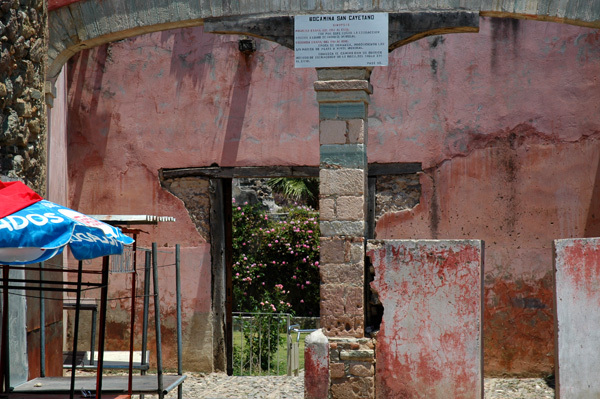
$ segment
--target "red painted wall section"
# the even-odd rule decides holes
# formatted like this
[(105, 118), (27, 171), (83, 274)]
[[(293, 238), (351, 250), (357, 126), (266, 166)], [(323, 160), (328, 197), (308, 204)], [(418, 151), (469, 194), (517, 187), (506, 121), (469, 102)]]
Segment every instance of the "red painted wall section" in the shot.
[(600, 331), (597, 327), (600, 323), (600, 239), (596, 238), (555, 240), (556, 322), (556, 333), (558, 368), (556, 376), (557, 386), (556, 392), (559, 399), (576, 398), (593, 398), (600, 397), (600, 382), (595, 371), (600, 360)]
[(421, 161), (425, 170), (420, 179), (422, 191), (420, 203), (415, 208), (386, 214), (377, 221), (376, 239), (402, 238), (481, 239), (486, 241), (485, 307), (484, 325), (486, 374), (544, 375), (553, 371), (553, 320), (552, 241), (557, 238), (598, 236), (600, 232), (598, 205), (600, 190), (599, 170), (600, 94), (596, 86), (600, 75), (600, 36), (597, 31), (550, 23), (482, 18), (480, 34), (450, 35), (422, 40), (392, 52), (389, 68), (375, 68), (371, 80), (374, 87), (369, 122), (369, 160), (381, 162)]
[(371, 285), (378, 295), (384, 309), (383, 318), (377, 338), (376, 351), (376, 392), (378, 398), (432, 399), (436, 398), (479, 399), (483, 395), (482, 330), (482, 295), (483, 247), (480, 241), (434, 241), (370, 240), (368, 246), (368, 252), (375, 270), (375, 278)]

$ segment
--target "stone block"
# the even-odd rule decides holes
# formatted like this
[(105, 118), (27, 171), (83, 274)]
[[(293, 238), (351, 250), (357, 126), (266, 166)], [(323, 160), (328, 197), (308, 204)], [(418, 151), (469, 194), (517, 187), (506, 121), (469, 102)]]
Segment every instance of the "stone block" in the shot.
[(344, 350), (340, 352), (340, 359), (344, 361), (374, 361), (374, 350)]
[(364, 220), (366, 202), (364, 196), (339, 196), (336, 201), (336, 214), (338, 220)]
[(366, 226), (364, 221), (321, 221), (320, 225), (321, 235), (326, 237), (337, 236), (357, 237), (361, 237), (365, 235), (365, 230)]
[(305, 341), (305, 375), (304, 379), (305, 389), (305, 399), (322, 399), (328, 397), (330, 379), (329, 376), (329, 347), (327, 338), (320, 329), (308, 335)]
[(336, 219), (335, 204), (335, 200), (332, 198), (320, 198), (319, 203), (319, 216), (321, 221), (331, 221)]
[(343, 238), (335, 237), (320, 237), (320, 262), (322, 266), (326, 265), (331, 263), (336, 264), (344, 263), (345, 261), (346, 242)]
[(359, 91), (365, 92), (369, 94), (373, 92), (373, 88), (368, 80), (360, 79), (341, 79), (339, 80), (319, 80), (314, 83), (314, 90), (318, 92), (327, 91), (337, 92), (352, 91)]
[[(371, 377), (353, 377), (346, 380), (333, 382), (331, 386), (331, 398), (335, 399), (370, 398), (374, 398), (374, 379)], [(401, 396), (393, 398), (402, 398)]]
[(331, 363), (330, 366), (330, 376), (332, 379), (337, 378), (344, 378), (346, 375), (345, 368), (345, 364), (343, 363)]
[(370, 96), (368, 92), (364, 90), (340, 89), (340, 91), (317, 91), (317, 102), (320, 104), (324, 103), (357, 102), (363, 102), (369, 105), (370, 101)]
[(367, 158), (366, 147), (362, 144), (332, 144), (328, 145), (320, 145), (320, 161), (321, 167), (338, 167), (356, 169), (366, 169), (367, 165)]
[(320, 145), (339, 144), (346, 144), (347, 125), (346, 121), (334, 120), (322, 120), (319, 125), (320, 137)]
[(343, 102), (341, 103), (323, 103), (319, 104), (319, 120), (344, 120), (362, 118), (366, 118), (368, 105), (363, 102)]
[(342, 80), (364, 80), (368, 81), (371, 74), (372, 68), (359, 67), (355, 67), (333, 68), (328, 67), (326, 68), (316, 68), (319, 81)]
[(361, 377), (370, 377), (374, 375), (374, 369), (373, 364), (369, 363), (365, 363), (363, 364), (352, 364), (349, 368), (349, 374), (354, 376)]
[(321, 315), (330, 316), (341, 316), (345, 315), (344, 296), (345, 298), (345, 286), (340, 284), (322, 284), (320, 289), (321, 301), (320, 300), (321, 308)]
[(559, 399), (577, 398), (588, 399), (600, 397), (600, 381), (597, 371), (600, 360), (600, 306), (600, 239), (596, 238), (572, 239), (558, 240), (554, 241), (555, 261), (555, 307), (556, 363), (556, 394)]
[(364, 195), (366, 186), (366, 172), (364, 169), (354, 168), (321, 168), (319, 173), (320, 183), (320, 195), (326, 197), (332, 195), (340, 196), (347, 195)]
[(351, 144), (366, 144), (365, 135), (366, 130), (367, 132), (367, 122), (363, 119), (355, 119), (347, 121), (348, 125), (347, 129), (348, 143)]
[(360, 316), (363, 314), (364, 294), (364, 290), (362, 286), (357, 287), (355, 286), (346, 286), (345, 291), (345, 295), (343, 299), (344, 305), (345, 314), (353, 316)]
[(342, 284), (350, 286), (357, 286), (362, 287), (364, 280), (364, 269), (355, 265), (339, 264), (321, 264), (320, 270), (321, 282), (323, 284)]
[(354, 317), (348, 316), (341, 316), (325, 315), (321, 314), (320, 322), (324, 330), (324, 334), (330, 337), (347, 337), (362, 338), (364, 335), (364, 319), (363, 315)]
[(367, 250), (375, 270), (375, 278), (371, 285), (378, 292), (384, 311), (380, 330), (377, 336), (376, 359), (376, 390), (378, 398), (407, 397), (418, 399), (481, 399), (483, 390), (482, 350), (483, 268), (483, 242), (474, 240), (369, 240)]

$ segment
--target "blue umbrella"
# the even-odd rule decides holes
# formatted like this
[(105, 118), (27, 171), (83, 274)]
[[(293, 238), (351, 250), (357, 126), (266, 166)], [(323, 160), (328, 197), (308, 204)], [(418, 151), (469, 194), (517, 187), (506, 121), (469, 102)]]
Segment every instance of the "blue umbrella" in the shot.
[(0, 264), (19, 265), (41, 262), (61, 253), (66, 245), (70, 246), (73, 256), (79, 260), (90, 259), (103, 256), (122, 253), (124, 245), (129, 245), (133, 243), (133, 239), (123, 234), (120, 229), (114, 227), (73, 210), (45, 200), (41, 200), (18, 211), (12, 213), (0, 219)]

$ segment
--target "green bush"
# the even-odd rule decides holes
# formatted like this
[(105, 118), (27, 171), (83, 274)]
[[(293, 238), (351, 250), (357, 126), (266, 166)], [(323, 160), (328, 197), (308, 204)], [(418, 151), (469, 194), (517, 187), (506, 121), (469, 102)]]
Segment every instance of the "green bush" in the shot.
[(319, 316), (319, 229), (318, 212), (306, 206), (293, 206), (286, 209), (286, 217), (279, 220), (273, 219), (256, 205), (238, 204), (233, 202), (233, 277), (234, 307), (235, 311), (258, 312), (289, 312), (302, 316)]

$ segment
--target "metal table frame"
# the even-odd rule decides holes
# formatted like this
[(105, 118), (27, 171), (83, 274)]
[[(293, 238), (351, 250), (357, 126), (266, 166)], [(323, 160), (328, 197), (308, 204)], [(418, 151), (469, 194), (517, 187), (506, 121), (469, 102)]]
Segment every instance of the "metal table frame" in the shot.
[[(48, 269), (41, 266), (15, 266), (1, 265), (2, 273), (0, 280), (3, 298), (2, 321), (2, 338), (0, 346), (0, 385), (2, 392), (10, 395), (10, 392), (46, 395), (57, 392), (65, 394), (65, 388), (57, 388), (51, 392), (28, 387), (38, 385), (32, 382), (45, 379), (44, 363), (45, 359), (44, 326), (45, 328), (43, 297), (41, 301), (40, 311), (42, 319), (41, 324), (41, 360), (42, 364), (41, 377), (16, 387), (10, 386), (9, 331), (8, 317), (9, 301), (9, 290), (32, 290), (42, 292), (76, 292), (73, 346), (73, 353), (76, 354), (79, 328), (79, 313), (81, 309), (81, 288), (100, 288), (99, 332), (98, 341), (98, 356), (95, 397), (101, 398), (103, 390), (103, 378), (108, 290), (109, 256), (103, 257), (101, 271), (83, 270), (83, 261), (78, 261), (78, 270)], [(150, 270), (149, 264), (151, 258), (153, 283), (153, 294), (155, 314), (157, 370), (157, 387), (140, 384), (151, 376), (140, 375), (137, 387), (134, 391), (133, 366), (133, 349), (135, 306), (135, 275), (132, 281), (132, 296), (130, 350), (130, 357), (127, 394), (158, 394), (160, 399), (173, 388), (178, 387), (178, 398), (182, 398), (182, 384), (185, 378), (182, 373), (181, 295), (180, 278), (180, 248), (178, 243), (175, 247), (177, 318), (177, 337), (178, 379), (168, 378), (170, 384), (165, 388), (162, 364), (162, 359), (159, 290), (158, 283), (157, 244), (153, 242), (151, 254), (146, 254), (144, 297), (144, 320), (142, 350), (142, 363), (146, 362), (145, 355), (146, 351)], [(43, 278), (43, 272), (60, 273), (77, 272), (77, 282), (63, 281), (48, 281)], [(10, 270), (37, 270), (40, 274), (40, 279), (10, 279), (9, 274)], [(74, 399), (76, 362), (73, 361), (70, 380), (69, 397)], [(82, 281), (82, 275), (101, 275), (101, 283)], [(125, 392), (125, 391), (111, 387), (110, 392)], [(52, 381), (57, 380), (65, 381), (66, 377), (54, 377)], [(146, 390), (138, 387), (142, 386), (150, 386)], [(27, 284), (37, 284), (37, 287), (27, 286)], [(134, 255), (134, 273), (136, 260)], [(134, 242), (134, 254), (136, 249)]]

